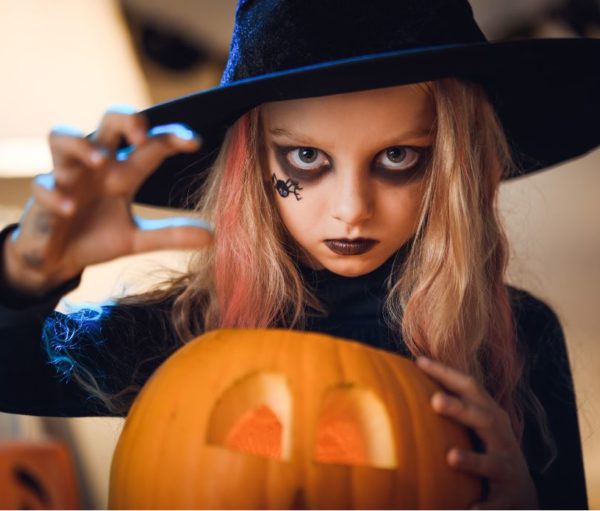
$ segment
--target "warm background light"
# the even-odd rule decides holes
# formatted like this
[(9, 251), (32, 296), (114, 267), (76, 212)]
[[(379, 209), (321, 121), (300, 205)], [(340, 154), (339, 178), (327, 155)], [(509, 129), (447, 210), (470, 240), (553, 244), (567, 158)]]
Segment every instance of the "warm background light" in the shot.
[[(140, 107), (217, 84), (230, 37), (236, 0), (67, 0), (0, 0), (0, 71), (2, 79), (0, 102), (0, 226), (18, 220), (28, 195), (31, 176), (51, 169), (46, 142), (47, 131), (56, 123), (72, 123), (86, 132), (94, 129), (103, 111), (113, 103), (128, 103)], [(583, 157), (543, 173), (501, 185), (500, 205), (512, 248), (507, 282), (530, 291), (547, 302), (558, 314), (566, 335), (575, 381), (590, 507), (600, 509), (600, 436), (594, 434), (600, 426), (600, 253), (600, 149)], [(121, 419), (95, 418), (33, 420), (0, 414), (0, 438), (16, 437), (35, 438), (50, 433), (68, 441), (75, 452), (85, 495), (84, 507), (106, 508), (110, 460), (122, 423)], [(575, 35), (558, 10), (567, 0), (504, 0), (470, 0), (487, 37), (558, 37)], [(152, 270), (163, 264), (178, 268), (185, 263), (186, 253), (166, 251), (121, 259), (87, 268), (80, 287), (66, 297), (73, 302), (96, 301), (146, 288), (159, 278)], [(169, 59), (183, 55), (188, 45), (195, 47), (205, 46), (204, 56), (184, 69), (169, 68)], [(161, 218), (174, 212), (134, 205), (134, 213), (149, 218)], [(587, 15), (584, 23), (587, 36), (600, 37), (600, 25)], [(34, 145), (24, 145), (23, 139), (35, 139)], [(175, 44), (171, 36), (178, 35), (182, 40)]]
[(48, 132), (55, 123), (71, 124), (87, 132), (92, 131), (106, 108), (114, 103), (127, 103), (139, 108), (149, 105), (150, 97), (144, 77), (130, 40), (130, 36), (116, 1), (98, 0), (85, 1), (73, 0), (55, 0), (48, 2), (37, 0), (2, 0), (0, 7), (0, 64), (2, 72), (2, 92), (0, 99), (0, 176), (21, 176), (34, 175), (51, 168), (51, 161), (46, 142)]

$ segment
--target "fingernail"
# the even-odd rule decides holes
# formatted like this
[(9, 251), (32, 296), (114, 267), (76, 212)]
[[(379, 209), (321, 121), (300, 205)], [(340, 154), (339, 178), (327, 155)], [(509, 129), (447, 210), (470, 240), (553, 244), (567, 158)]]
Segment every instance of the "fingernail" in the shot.
[(446, 405), (447, 401), (447, 399), (446, 395), (440, 392), (437, 392), (433, 395), (432, 400), (432, 405), (442, 407)]
[(14, 243), (16, 241), (20, 233), (20, 227), (16, 227), (11, 234), (11, 239)]
[(42, 174), (35, 176), (35, 182), (39, 185), (49, 190), (53, 190), (55, 187), (55, 179), (53, 173), (45, 173), (47, 174)]
[(190, 128), (182, 124), (173, 123), (175, 124), (170, 124), (158, 126), (154, 127), (149, 130), (149, 135), (152, 136), (163, 134), (173, 134), (179, 138), (183, 140), (190, 141), (195, 139), (200, 141), (200, 136), (196, 133)]
[(81, 137), (85, 134), (78, 128), (74, 126), (67, 124), (56, 124), (52, 126), (51, 131), (59, 134), (64, 135), (76, 137)]
[(450, 461), (454, 462), (458, 462), (464, 460), (464, 455), (462, 451), (457, 448), (453, 448), (449, 451), (449, 455)]
[(130, 154), (135, 150), (135, 146), (131, 145), (124, 148), (117, 150), (115, 157), (116, 161), (122, 161), (127, 160)]
[(180, 129), (182, 130), (176, 130), (174, 134), (179, 138), (188, 141), (194, 140), (196, 138), (194, 133), (190, 130), (184, 129)]

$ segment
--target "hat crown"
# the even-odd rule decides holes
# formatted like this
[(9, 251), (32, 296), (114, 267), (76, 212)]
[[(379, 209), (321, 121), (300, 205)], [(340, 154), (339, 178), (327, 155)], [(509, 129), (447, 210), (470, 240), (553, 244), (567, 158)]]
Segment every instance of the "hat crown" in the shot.
[(235, 14), (235, 21), (228, 61), (219, 84), (224, 85), (248, 78), (348, 58), (393, 51), (441, 45), (482, 42), (487, 40), (475, 21), (471, 7), (467, 0), (329, 0), (239, 0)]

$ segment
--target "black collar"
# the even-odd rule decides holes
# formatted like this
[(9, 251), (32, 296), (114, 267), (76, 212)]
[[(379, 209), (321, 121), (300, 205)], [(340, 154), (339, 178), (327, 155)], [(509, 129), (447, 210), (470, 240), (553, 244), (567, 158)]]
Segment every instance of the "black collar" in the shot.
[(311, 308), (306, 310), (306, 321), (305, 330), (325, 333), (339, 337), (356, 340), (406, 356), (410, 356), (399, 332), (391, 330), (384, 320), (383, 307), (387, 293), (387, 281), (396, 261), (399, 267), (406, 257), (412, 244), (412, 238), (380, 266), (367, 274), (354, 277), (341, 276), (326, 269), (315, 270), (296, 260), (306, 287), (312, 291), (326, 309), (327, 315)]

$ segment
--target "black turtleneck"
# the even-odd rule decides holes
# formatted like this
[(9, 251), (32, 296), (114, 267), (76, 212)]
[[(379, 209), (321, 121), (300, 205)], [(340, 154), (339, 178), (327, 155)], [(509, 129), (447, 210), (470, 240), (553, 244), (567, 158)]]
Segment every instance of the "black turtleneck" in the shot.
[(327, 269), (315, 270), (298, 261), (298, 266), (303, 277), (305, 284), (314, 294), (329, 312), (326, 316), (313, 310), (307, 311), (306, 330), (325, 333), (336, 336), (355, 340), (409, 357), (410, 355), (401, 338), (401, 333), (391, 329), (383, 319), (383, 307), (387, 291), (386, 280), (392, 270), (395, 261), (400, 264), (405, 254), (405, 250), (401, 249), (373, 271), (363, 275), (352, 277), (341, 276)]

